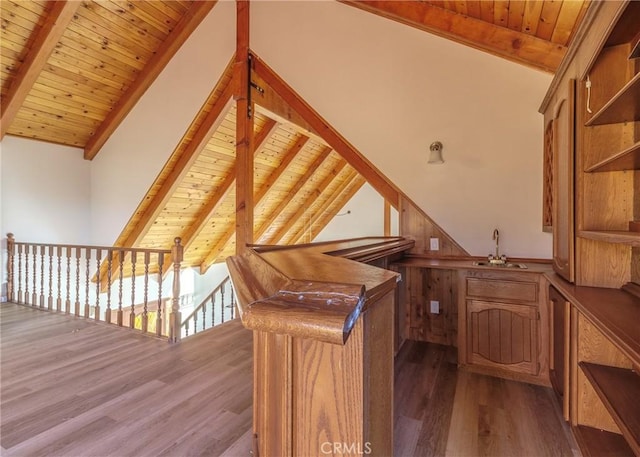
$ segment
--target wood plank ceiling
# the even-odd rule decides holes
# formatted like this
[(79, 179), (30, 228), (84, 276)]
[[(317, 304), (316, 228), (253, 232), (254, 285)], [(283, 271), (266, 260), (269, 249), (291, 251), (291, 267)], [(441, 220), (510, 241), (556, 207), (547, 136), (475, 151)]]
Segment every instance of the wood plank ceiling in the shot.
[(589, 5), (590, 0), (479, 0), (415, 0), (411, 1), (339, 0), (344, 3), (475, 48), (528, 66), (551, 72), (557, 69)]
[[(180, 236), (185, 247), (184, 265), (199, 268), (203, 273), (212, 264), (223, 260), (235, 252), (235, 177), (236, 155), (235, 142), (236, 107), (230, 98), (233, 81), (231, 63), (116, 242), (117, 246), (133, 246), (156, 248), (170, 246), (176, 236)], [(365, 183), (365, 179), (321, 138), (258, 107), (254, 123), (254, 205), (254, 237), (257, 244), (293, 244), (310, 242)]]
[[(177, 0), (173, 1), (109, 0), (57, 1), (31, 0), (1, 0), (0, 5), (1, 34), (0, 55), (1, 137), (6, 134), (83, 148), (86, 159), (92, 159), (188, 37), (214, 7), (215, 1)], [(235, 252), (235, 104), (232, 98), (234, 81), (230, 65), (123, 231), (115, 245), (165, 248), (171, 245), (175, 236), (181, 236), (186, 246), (185, 264), (203, 269)], [(289, 244), (310, 241), (367, 180), (390, 202), (397, 203), (397, 191), (352, 150), (345, 140), (318, 122), (315, 128), (305, 124), (304, 116), (290, 117), (297, 125), (260, 108), (255, 117), (254, 229), (256, 242)], [(347, 4), (545, 71), (555, 71), (587, 7), (589, 0), (501, 1), (344, 1)], [(260, 84), (282, 84), (273, 74), (270, 83), (257, 79)], [(310, 110), (303, 102), (297, 108)]]

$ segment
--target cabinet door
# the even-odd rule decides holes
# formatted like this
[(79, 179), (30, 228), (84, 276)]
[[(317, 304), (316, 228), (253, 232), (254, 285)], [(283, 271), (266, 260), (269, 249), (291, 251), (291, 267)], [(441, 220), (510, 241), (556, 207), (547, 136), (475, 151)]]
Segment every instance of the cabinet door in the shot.
[(575, 80), (570, 80), (567, 89), (559, 92), (559, 101), (555, 108), (553, 119), (553, 140), (554, 144), (553, 159), (553, 266), (556, 272), (570, 282), (574, 282), (575, 278), (574, 267), (574, 176), (575, 110)]
[(553, 387), (562, 402), (564, 420), (569, 420), (569, 397), (568, 393), (569, 387), (569, 324), (570, 304), (554, 287), (549, 286), (549, 296), (551, 323), (551, 340), (550, 344), (551, 350), (550, 359), (551, 363), (550, 372), (550, 380)]
[(538, 374), (539, 370), (538, 357), (538, 312), (536, 306), (491, 302), (476, 300), (467, 300), (467, 337), (468, 353), (467, 360), (469, 364), (481, 365), (534, 375)]

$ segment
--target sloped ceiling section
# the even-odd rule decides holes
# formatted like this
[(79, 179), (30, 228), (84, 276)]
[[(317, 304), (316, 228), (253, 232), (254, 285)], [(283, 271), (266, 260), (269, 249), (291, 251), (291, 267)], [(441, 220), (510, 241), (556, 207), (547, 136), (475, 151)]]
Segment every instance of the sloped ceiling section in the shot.
[(116, 0), (76, 1), (3, 0), (0, 4), (0, 15), (2, 32), (0, 81), (2, 110), (1, 135), (9, 134), (83, 148), (87, 159), (92, 159), (181, 46), (215, 5), (216, 1), (120, 1)]
[[(87, 159), (93, 158), (177, 51), (216, 4), (216, 0), (1, 0), (0, 5), (1, 34), (0, 99), (2, 110), (0, 137), (9, 134), (83, 148)], [(550, 72), (555, 71), (591, 0), (444, 1), (440, 0), (399, 1), (340, 0), (347, 4), (514, 61)]]
[[(172, 245), (176, 236), (181, 237), (185, 250), (183, 265), (197, 268), (201, 271), (235, 253), (235, 240), (236, 106), (232, 99), (234, 83), (233, 67), (230, 61), (229, 66), (114, 245), (153, 248), (165, 248)], [(365, 179), (320, 137), (258, 106), (254, 121), (254, 237), (258, 244), (293, 244), (311, 241), (331, 219), (365, 183)]]
[(416, 28), (528, 66), (549, 72), (555, 72), (567, 50), (568, 46), (587, 10), (591, 0), (517, 0), (505, 1), (479, 0), (455, 1), (431, 0), (408, 1), (396, 0), (338, 0), (343, 3)]

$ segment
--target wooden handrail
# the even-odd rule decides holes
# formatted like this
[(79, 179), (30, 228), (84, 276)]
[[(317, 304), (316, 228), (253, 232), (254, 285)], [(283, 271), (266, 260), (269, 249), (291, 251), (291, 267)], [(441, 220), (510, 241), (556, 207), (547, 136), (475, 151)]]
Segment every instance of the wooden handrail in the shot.
[[(224, 310), (226, 306), (231, 308), (229, 319), (235, 319), (235, 293), (228, 275), (214, 289), (211, 293), (206, 296), (182, 322), (183, 336), (189, 336), (193, 324), (193, 334), (208, 329), (225, 322), (225, 315)], [(228, 286), (230, 298), (229, 304), (225, 306), (225, 290)], [(209, 321), (211, 325), (208, 325), (206, 319), (209, 307), (211, 314)], [(201, 326), (197, 325), (200, 321), (197, 317), (202, 315)], [(220, 301), (216, 303), (216, 296), (220, 295)], [(220, 310), (219, 314), (215, 311), (218, 305)], [(215, 319), (218, 315), (221, 319)]]
[[(53, 311), (69, 313), (110, 323), (115, 319), (116, 325), (135, 327), (135, 302), (143, 295), (142, 330), (161, 336), (167, 335), (163, 325), (167, 310), (163, 310), (162, 283), (162, 268), (166, 256), (170, 256), (174, 266), (174, 272), (169, 339), (174, 342), (180, 339), (180, 316), (179, 304), (180, 290), (180, 270), (183, 252), (180, 238), (176, 238), (171, 249), (156, 249), (27, 242), (17, 242), (10, 232), (7, 236), (7, 266), (8, 278), (7, 297), (9, 301)], [(157, 313), (155, 329), (148, 329), (149, 297), (149, 287), (155, 275), (157, 283), (157, 308), (151, 311)], [(131, 278), (128, 284), (130, 299), (124, 297), (125, 268)], [(123, 312), (128, 306), (131, 310), (128, 321), (123, 323)], [(104, 267), (107, 272), (102, 283), (100, 271)], [(112, 274), (113, 267), (118, 265), (118, 276)]]

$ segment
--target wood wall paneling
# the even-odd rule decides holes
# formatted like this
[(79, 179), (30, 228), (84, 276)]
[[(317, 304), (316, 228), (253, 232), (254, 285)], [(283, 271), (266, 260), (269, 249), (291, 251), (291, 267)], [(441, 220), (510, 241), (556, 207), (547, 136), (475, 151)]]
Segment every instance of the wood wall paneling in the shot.
[[(412, 340), (429, 342), (453, 346), (458, 346), (458, 302), (457, 273), (452, 270), (429, 269), (419, 268), (407, 268), (407, 291), (409, 307), (408, 332), (407, 337)], [(437, 315), (430, 312), (430, 300), (439, 300), (440, 311)]]
[[(400, 235), (415, 240), (415, 247), (408, 253), (412, 254), (427, 256), (469, 256), (469, 254), (452, 238), (445, 232), (440, 227), (409, 199), (403, 194), (400, 199), (400, 207), (399, 212), (400, 224), (399, 231)], [(430, 237), (436, 237), (440, 239), (439, 243), (440, 247), (439, 251), (430, 251)]]

